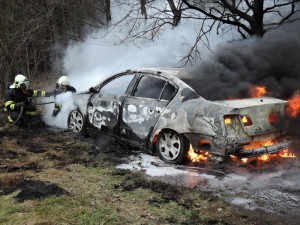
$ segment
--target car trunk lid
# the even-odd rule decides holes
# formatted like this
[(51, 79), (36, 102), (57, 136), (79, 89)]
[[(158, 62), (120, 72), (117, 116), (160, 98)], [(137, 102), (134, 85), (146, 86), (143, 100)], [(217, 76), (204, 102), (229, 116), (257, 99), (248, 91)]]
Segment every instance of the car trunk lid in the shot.
[(233, 109), (228, 113), (234, 115), (238, 115), (241, 123), (245, 132), (250, 136), (259, 135), (277, 131), (286, 130), (288, 125), (288, 121), (285, 112), (287, 101), (282, 100), (273, 98), (256, 98), (237, 100), (229, 100), (218, 102), (224, 104)]

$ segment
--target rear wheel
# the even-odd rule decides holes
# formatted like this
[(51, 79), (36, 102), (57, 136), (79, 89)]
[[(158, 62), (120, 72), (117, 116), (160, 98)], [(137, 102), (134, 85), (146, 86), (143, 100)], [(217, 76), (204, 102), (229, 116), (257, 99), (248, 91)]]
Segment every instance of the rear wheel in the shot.
[(84, 133), (85, 131), (85, 120), (83, 114), (78, 110), (74, 110), (69, 114), (68, 121), (68, 129), (73, 132), (78, 133)]
[(168, 163), (175, 164), (179, 164), (184, 162), (187, 158), (187, 153), (189, 149), (189, 142), (186, 138), (174, 131), (170, 130), (164, 130), (159, 134), (157, 139), (156, 146), (158, 154), (161, 160)]

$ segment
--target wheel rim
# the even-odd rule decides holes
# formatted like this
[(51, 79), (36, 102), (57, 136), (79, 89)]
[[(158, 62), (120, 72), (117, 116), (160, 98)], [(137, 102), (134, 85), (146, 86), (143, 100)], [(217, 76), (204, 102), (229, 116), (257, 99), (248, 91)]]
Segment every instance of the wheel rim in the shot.
[(181, 146), (181, 142), (179, 136), (175, 132), (171, 131), (165, 131), (161, 136), (159, 140), (159, 150), (161, 154), (165, 159), (170, 160), (175, 160), (178, 156), (180, 154)]
[(78, 111), (75, 111), (71, 112), (69, 119), (69, 123), (68, 126), (69, 130), (74, 132), (77, 133), (81, 132), (82, 131), (83, 125), (84, 123), (82, 114)]

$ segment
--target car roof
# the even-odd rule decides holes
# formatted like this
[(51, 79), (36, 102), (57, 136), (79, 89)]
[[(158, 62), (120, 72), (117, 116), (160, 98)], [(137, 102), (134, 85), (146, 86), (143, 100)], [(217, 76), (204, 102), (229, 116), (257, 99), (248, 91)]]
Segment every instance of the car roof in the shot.
[(190, 89), (199, 95), (199, 93), (193, 88), (192, 87), (192, 82), (188, 82), (188, 83), (185, 81), (192, 81), (190, 80), (188, 75), (187, 70), (178, 68), (158, 67), (145, 67), (147, 68), (143, 68), (129, 69), (113, 75), (109, 79), (115, 76), (115, 75), (119, 75), (131, 73), (147, 73), (163, 77), (171, 81), (180, 86), (181, 89), (187, 88)]
[(153, 67), (149, 68), (140, 68), (131, 70), (127, 70), (127, 72), (132, 71), (130, 72), (145, 73), (149, 73), (164, 77), (176, 83), (184, 86), (188, 88), (193, 89), (182, 79), (186, 73), (185, 70), (178, 68), (174, 68), (156, 67)]
[(179, 74), (180, 69), (176, 68), (162, 68), (156, 67), (158, 68), (152, 67), (154, 68), (139, 68), (131, 71), (133, 71), (140, 72), (149, 73), (160, 75), (169, 79), (177, 78), (178, 72)]

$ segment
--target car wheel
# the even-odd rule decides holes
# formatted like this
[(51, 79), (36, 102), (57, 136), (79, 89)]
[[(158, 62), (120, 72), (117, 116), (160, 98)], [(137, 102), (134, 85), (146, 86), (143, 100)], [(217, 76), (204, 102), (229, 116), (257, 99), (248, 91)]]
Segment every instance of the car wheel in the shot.
[(74, 110), (69, 114), (68, 121), (68, 127), (69, 131), (71, 131), (77, 133), (84, 133), (85, 131), (85, 120), (83, 114), (78, 110)]
[(173, 164), (179, 164), (185, 162), (187, 158), (187, 153), (189, 149), (189, 142), (186, 138), (174, 131), (170, 130), (166, 130), (159, 133), (156, 144), (157, 151), (160, 158), (162, 160), (165, 162)]

